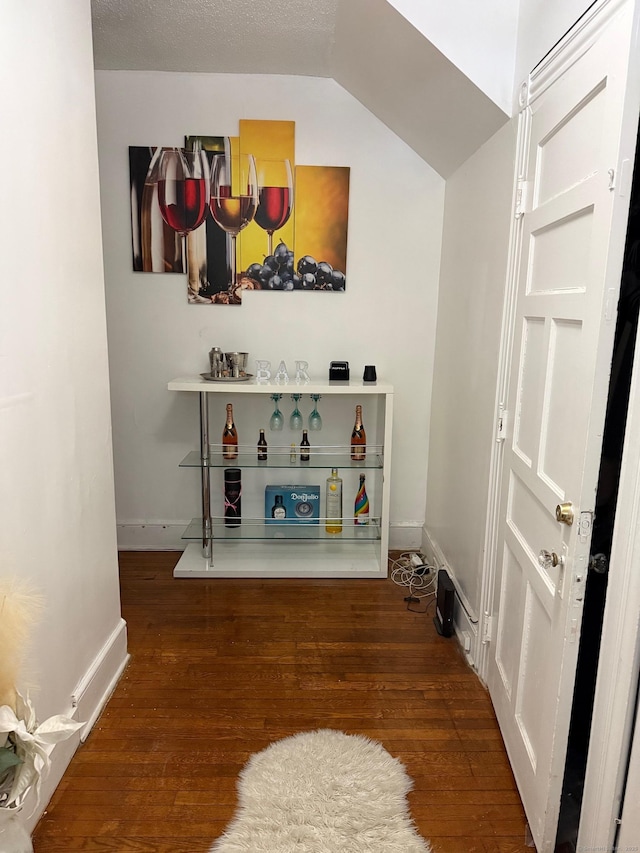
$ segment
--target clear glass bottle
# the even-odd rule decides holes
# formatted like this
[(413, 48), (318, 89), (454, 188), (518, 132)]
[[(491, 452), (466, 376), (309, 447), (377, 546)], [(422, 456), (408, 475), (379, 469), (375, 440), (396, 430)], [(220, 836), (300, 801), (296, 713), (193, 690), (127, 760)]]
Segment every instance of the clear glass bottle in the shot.
[(356, 405), (356, 416), (351, 438), (351, 459), (355, 461), (364, 461), (366, 457), (366, 434), (362, 420), (362, 405)]
[(359, 486), (354, 503), (354, 525), (369, 525), (369, 511), (370, 507), (365, 485), (365, 475), (360, 473), (359, 480)]
[(238, 434), (233, 419), (233, 413), (232, 404), (226, 404), (226, 421), (222, 436), (223, 456), (226, 459), (235, 459), (238, 455)]
[(332, 468), (330, 477), (328, 477), (326, 481), (325, 510), (325, 529), (327, 533), (334, 534), (342, 533), (342, 493), (343, 481), (338, 475), (338, 468)]
[(259, 438), (257, 444), (257, 459), (260, 461), (267, 461), (267, 442), (265, 436), (265, 430), (260, 428), (259, 433)]

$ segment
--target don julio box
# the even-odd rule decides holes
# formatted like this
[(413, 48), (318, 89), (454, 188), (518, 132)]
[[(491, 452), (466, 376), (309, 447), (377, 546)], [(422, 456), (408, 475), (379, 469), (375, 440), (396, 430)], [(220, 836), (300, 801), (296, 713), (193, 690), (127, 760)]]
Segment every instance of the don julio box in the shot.
[(303, 485), (287, 484), (285, 485), (266, 485), (265, 490), (265, 520), (267, 524), (283, 524), (291, 523), (318, 524), (320, 513), (320, 485)]

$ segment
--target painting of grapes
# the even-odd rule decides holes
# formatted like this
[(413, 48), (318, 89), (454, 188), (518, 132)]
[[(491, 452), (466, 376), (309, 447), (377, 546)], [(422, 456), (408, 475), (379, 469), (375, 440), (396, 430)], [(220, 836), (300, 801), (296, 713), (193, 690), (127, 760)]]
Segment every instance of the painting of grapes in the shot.
[(240, 305), (247, 291), (270, 291), (345, 292), (346, 282), (347, 238), (350, 169), (343, 166), (316, 166), (295, 163), (295, 122), (251, 120), (240, 120), (238, 137), (186, 135), (184, 148), (129, 148), (133, 265), (134, 271), (187, 273), (187, 300), (193, 304)]

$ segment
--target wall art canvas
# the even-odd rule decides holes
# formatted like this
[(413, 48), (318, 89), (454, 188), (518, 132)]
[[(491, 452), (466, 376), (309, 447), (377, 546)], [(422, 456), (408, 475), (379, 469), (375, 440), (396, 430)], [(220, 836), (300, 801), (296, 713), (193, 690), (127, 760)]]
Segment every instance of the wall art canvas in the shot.
[(129, 148), (133, 263), (134, 271), (187, 273), (187, 296), (189, 303), (240, 305), (244, 291), (325, 291), (340, 292), (345, 291), (349, 186), (349, 167), (305, 166), (295, 163), (295, 123), (282, 121), (240, 120), (238, 136), (186, 135), (184, 148), (136, 147)]
[(157, 165), (160, 154), (159, 147), (129, 147), (131, 215), (132, 237), (133, 271), (147, 272), (186, 273), (186, 260), (183, 256), (181, 240), (177, 232), (163, 220), (158, 202), (157, 189)]

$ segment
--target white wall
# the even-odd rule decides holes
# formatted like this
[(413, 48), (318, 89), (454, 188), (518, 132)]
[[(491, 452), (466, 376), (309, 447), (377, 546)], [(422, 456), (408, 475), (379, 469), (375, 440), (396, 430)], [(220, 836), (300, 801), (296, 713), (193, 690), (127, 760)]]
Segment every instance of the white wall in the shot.
[[(184, 522), (200, 514), (197, 472), (178, 470), (177, 463), (198, 444), (197, 399), (167, 391), (167, 382), (176, 376), (195, 375), (207, 369), (210, 346), (249, 351), (251, 359), (285, 360), (290, 368), (297, 357), (308, 360), (312, 377), (326, 378), (331, 359), (348, 359), (355, 379), (361, 377), (364, 364), (376, 364), (379, 378), (395, 384), (395, 446), (392, 462), (391, 510), (392, 540), (398, 547), (418, 546), (424, 518), (428, 422), (430, 406), (444, 182), (429, 166), (334, 81), (318, 78), (99, 71), (96, 75), (101, 186), (115, 455), (117, 516), (120, 527), (119, 542), (126, 547), (179, 547)], [(237, 135), (239, 118), (295, 120), (297, 163), (351, 167), (347, 284), (346, 293), (247, 293), (241, 307), (187, 305), (185, 276), (132, 273), (127, 157), (129, 145), (181, 145), (186, 134)], [(258, 423), (237, 423), (239, 431), (257, 436)], [(292, 406), (285, 397), (283, 410), (288, 414)]]
[(520, 9), (518, 25), (514, 88), (514, 112), (518, 111), (517, 99), (520, 87), (533, 69), (592, 4), (594, 0), (564, 0), (560, 3), (555, 0), (520, 0)]
[(426, 516), (426, 533), (440, 560), (447, 564), (475, 617), (480, 603), (484, 543), (497, 370), (507, 258), (515, 149), (516, 120), (512, 120), (447, 181), (432, 406)]
[(513, 0), (493, 0), (481, 3), (471, 3), (467, 0), (449, 0), (445, 3), (426, 3), (422, 0), (389, 0), (392, 5), (507, 114), (511, 113), (516, 44), (518, 25), (518, 3)]
[[(0, 71), (4, 131), (0, 138), (1, 187), (0, 234), (2, 261), (0, 325), (0, 504), (2, 508), (0, 559), (3, 574), (28, 580), (44, 593), (45, 613), (33, 637), (25, 674), (35, 687), (33, 694), (38, 718), (72, 711), (72, 693), (80, 700), (77, 719), (91, 718), (126, 656), (125, 630), (120, 613), (115, 527), (111, 437), (93, 75), (89, 0), (59, 0), (54, 7), (46, 0), (8, 0), (3, 5), (0, 35)], [(55, 768), (42, 806), (68, 757), (69, 746), (56, 748)]]

